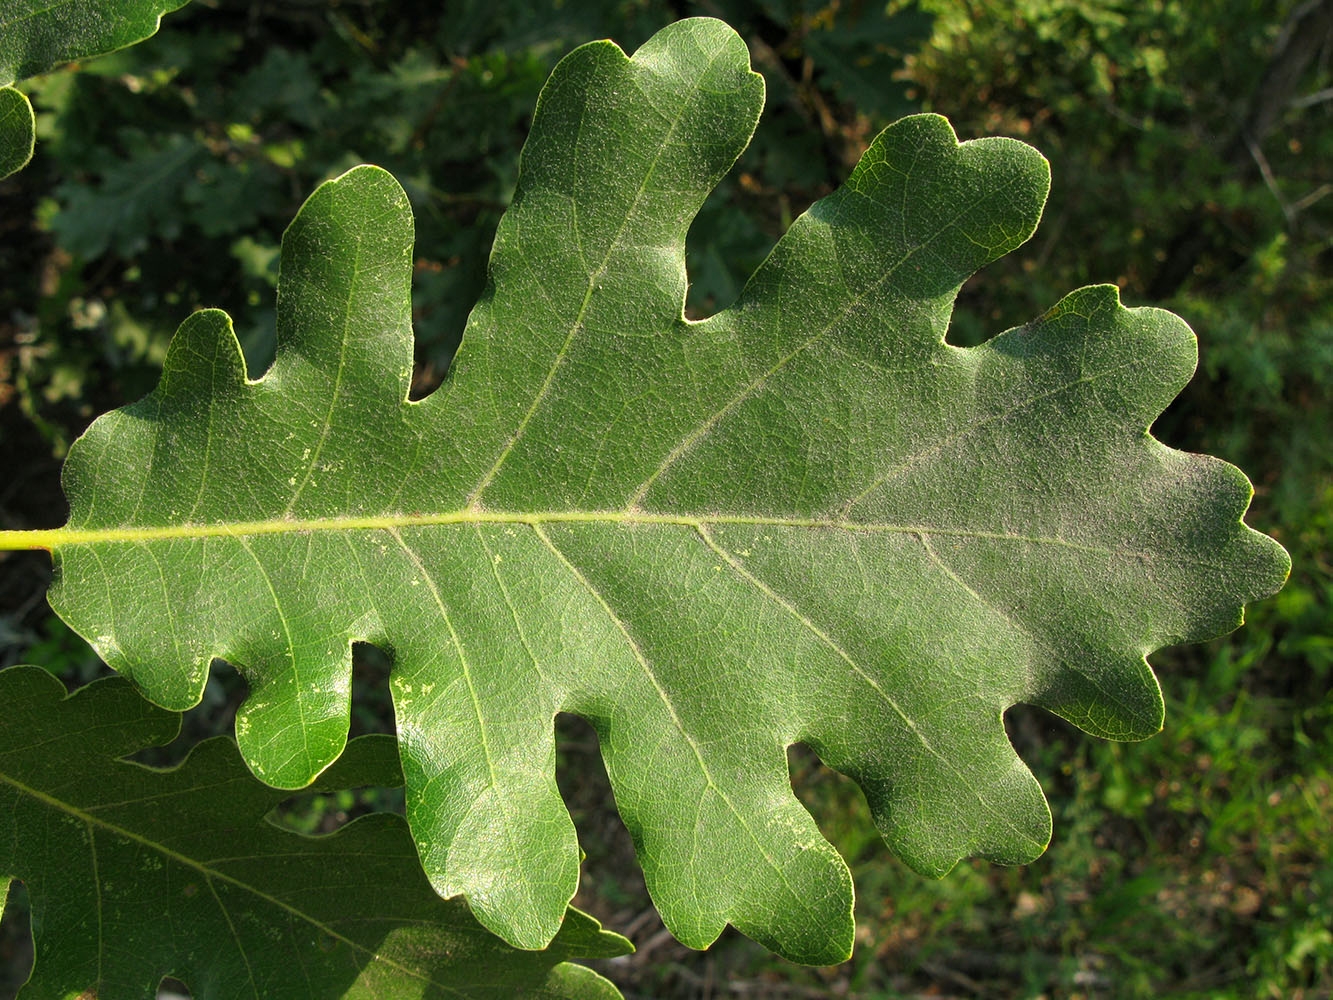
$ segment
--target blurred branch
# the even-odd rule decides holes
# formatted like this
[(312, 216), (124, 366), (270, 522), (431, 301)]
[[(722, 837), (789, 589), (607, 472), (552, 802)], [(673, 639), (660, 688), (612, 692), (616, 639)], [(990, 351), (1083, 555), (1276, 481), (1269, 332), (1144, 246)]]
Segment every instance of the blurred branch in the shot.
[(1239, 134), (1233, 142), (1230, 159), (1243, 162), (1248, 142), (1260, 143), (1269, 135), (1280, 119), (1282, 113), (1291, 103), (1291, 96), (1300, 83), (1308, 66), (1333, 35), (1333, 0), (1308, 0), (1292, 11), (1280, 32), (1266, 70), (1250, 101), (1250, 105)]
[(1303, 109), (1333, 98), (1333, 87), (1328, 87), (1303, 97), (1297, 98), (1291, 100), (1289, 106), (1294, 109)]
[[(1292, 97), (1311, 64), (1333, 39), (1333, 0), (1308, 0), (1292, 10), (1279, 34), (1266, 68), (1249, 100), (1242, 126), (1225, 147), (1221, 158), (1240, 174), (1256, 168), (1279, 202), (1289, 226), (1294, 216), (1291, 209), (1278, 193), (1275, 180), (1261, 151), (1261, 144), (1279, 123), (1282, 113), (1292, 105)], [(1213, 238), (1206, 228), (1197, 225), (1197, 218), (1190, 218), (1169, 242), (1167, 255), (1148, 290), (1150, 298), (1165, 299), (1174, 294), (1209, 248)]]
[(1257, 143), (1247, 137), (1245, 141), (1249, 152), (1258, 168), (1266, 186), (1279, 206), (1289, 229), (1294, 221), (1296, 213), (1283, 197), (1275, 179), (1271, 166)]
[(1326, 196), (1333, 192), (1333, 184), (1325, 183), (1292, 204), (1291, 207), (1294, 213), (1298, 213), (1308, 208)]

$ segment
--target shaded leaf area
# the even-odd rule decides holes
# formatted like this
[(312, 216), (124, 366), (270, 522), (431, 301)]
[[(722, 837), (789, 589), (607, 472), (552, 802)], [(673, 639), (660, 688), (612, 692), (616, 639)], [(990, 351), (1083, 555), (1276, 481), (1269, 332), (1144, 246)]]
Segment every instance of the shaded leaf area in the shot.
[[(0, 902), (14, 876), (26, 883), (36, 937), (34, 974), (19, 996), (33, 998), (95, 995), (103, 1000), (152, 996), (164, 975), (181, 979), (196, 997), (451, 997), (616, 998), (620, 993), (593, 972), (567, 959), (613, 957), (628, 951), (628, 943), (572, 909), (548, 952), (517, 952), (481, 929), (462, 903), (441, 901), (423, 877), (406, 826), (397, 815), (371, 814), (326, 837), (306, 837), (280, 829), (264, 818), (285, 795), (253, 779), (226, 736), (200, 743), (181, 766), (163, 772), (120, 758), (174, 738), (180, 716), (148, 704), (120, 678), (104, 679), (67, 696), (61, 683), (39, 667), (16, 667), (0, 672), (0, 700), (7, 715), (0, 742)], [(343, 758), (321, 778), (321, 789), (401, 782), (392, 738), (365, 737), (352, 742)]]
[(162, 15), (183, 7), (187, 0), (60, 0), (8, 0), (0, 11), (0, 86), (47, 71), (61, 63), (122, 48), (156, 33)]
[(26, 165), (33, 154), (35, 139), (35, 122), (32, 108), (26, 96), (13, 87), (1, 87), (0, 92), (0, 179), (7, 177)]
[(1111, 286), (1074, 291), (1039, 319), (968, 350), (943, 343), (954, 295), (972, 271), (1021, 244), (1035, 228), (1049, 181), (1044, 159), (1013, 139), (959, 142), (942, 117), (909, 117), (876, 138), (844, 187), (798, 219), (731, 308), (697, 324), (683, 319), (685, 230), (706, 195), (748, 142), (763, 98), (742, 42), (720, 22), (694, 19), (661, 31), (630, 60), (609, 41), (582, 47), (561, 63), (545, 88), (490, 263), (491, 280), (443, 388), (409, 404), (412, 224), (405, 194), (385, 172), (364, 167), (318, 189), (283, 240), (276, 363), (252, 383), (225, 315), (196, 313), (172, 342), (160, 387), (141, 403), (100, 419), (71, 452), (64, 476), (73, 511), (67, 529), (23, 537), (55, 551), (54, 607), (116, 668), (160, 703), (183, 708), (198, 699), (213, 655), (238, 664), (253, 693), (236, 717), (242, 754), (265, 782), (300, 787), (338, 756), (347, 732), (349, 643), (362, 638), (394, 652), (393, 690), (411, 826), (436, 891), (467, 896), (483, 924), (524, 947), (549, 941), (578, 882), (575, 832), (554, 783), (553, 715), (573, 711), (596, 726), (612, 788), (665, 924), (687, 945), (704, 947), (729, 923), (791, 959), (822, 964), (847, 957), (853, 936), (849, 873), (790, 790), (785, 747), (800, 740), (863, 787), (880, 833), (917, 870), (940, 875), (970, 853), (1005, 862), (1030, 861), (1048, 843), (1051, 820), (1038, 784), (1005, 737), (1001, 713), (1020, 700), (1039, 704), (1099, 736), (1142, 739), (1161, 728), (1162, 700), (1145, 653), (1235, 628), (1244, 602), (1277, 590), (1287, 573), (1285, 552), (1241, 523), (1250, 485), (1231, 465), (1163, 448), (1146, 429), (1193, 372), (1194, 337), (1175, 316), (1122, 306)]

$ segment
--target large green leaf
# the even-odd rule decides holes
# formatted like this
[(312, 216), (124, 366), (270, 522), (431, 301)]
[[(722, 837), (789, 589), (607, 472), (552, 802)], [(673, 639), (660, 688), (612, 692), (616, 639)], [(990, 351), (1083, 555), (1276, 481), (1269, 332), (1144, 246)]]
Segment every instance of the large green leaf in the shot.
[[(229, 738), (206, 740), (176, 769), (160, 771), (121, 759), (124, 755), (174, 738), (180, 715), (149, 705), (121, 678), (96, 682), (68, 697), (59, 681), (37, 667), (0, 671), (0, 700), (5, 716), (0, 745), (0, 901), (12, 875), (27, 882), (35, 934), (36, 963), (21, 998), (89, 997), (134, 1000), (152, 996), (164, 974), (182, 979), (196, 998), (274, 997), (325, 1000), (335, 997), (614, 998), (620, 995), (604, 978), (566, 959), (623, 955), (629, 945), (577, 911), (570, 911), (550, 951), (518, 953), (480, 928), (462, 903), (441, 901), (422, 875), (407, 828), (399, 816), (372, 813), (328, 837), (304, 837), (264, 820), (284, 795), (250, 776)], [(391, 738), (364, 737), (349, 744), (346, 754), (320, 781), (327, 788), (401, 783)]]
[(1163, 701), (1145, 653), (1235, 628), (1244, 602), (1277, 590), (1289, 566), (1282, 549), (1241, 524), (1251, 486), (1233, 466), (1164, 448), (1146, 429), (1192, 374), (1196, 341), (1182, 320), (1160, 310), (1123, 308), (1109, 285), (1075, 291), (1039, 319), (970, 350), (944, 344), (952, 301), (968, 274), (1029, 238), (1048, 190), (1048, 164), (1025, 144), (995, 137), (961, 144), (939, 116), (905, 118), (874, 140), (845, 187), (798, 219), (731, 308), (700, 323), (683, 319), (685, 232), (708, 191), (747, 144), (763, 99), (741, 40), (717, 20), (686, 20), (660, 32), (630, 59), (606, 41), (567, 56), (544, 89), (490, 264), (491, 280), (444, 387), (410, 403), (412, 220), (401, 188), (383, 171), (361, 167), (317, 190), (284, 236), (276, 362), (251, 382), (225, 315), (198, 312), (176, 334), (159, 387), (142, 402), (99, 419), (71, 451), (64, 473), (72, 514), (63, 530), (0, 536), (0, 546), (49, 546), (55, 559), (52, 605), (107, 661), (165, 706), (195, 704), (214, 655), (236, 663), (252, 687), (236, 725), (243, 756), (267, 783), (300, 787), (339, 755), (348, 727), (350, 642), (364, 638), (394, 652), (393, 692), (412, 830), (431, 882), (442, 895), (466, 894), (483, 924), (520, 946), (541, 946), (555, 933), (578, 878), (576, 834), (554, 784), (553, 715), (573, 711), (596, 726), (616, 799), (665, 922), (685, 944), (705, 947), (728, 922), (790, 958), (813, 963), (843, 959), (852, 945), (851, 878), (790, 789), (785, 748), (801, 740), (861, 785), (886, 840), (915, 869), (940, 875), (965, 855), (1028, 862), (1047, 845), (1051, 820), (1038, 784), (1006, 739), (1001, 714), (1017, 701), (1036, 703), (1103, 737), (1144, 738), (1161, 728)]

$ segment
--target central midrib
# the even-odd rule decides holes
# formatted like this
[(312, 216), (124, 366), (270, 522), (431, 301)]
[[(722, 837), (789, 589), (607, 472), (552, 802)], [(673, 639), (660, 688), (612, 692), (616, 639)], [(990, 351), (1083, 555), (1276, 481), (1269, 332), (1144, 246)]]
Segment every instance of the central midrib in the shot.
[(0, 531), (0, 551), (65, 548), (79, 545), (146, 542), (159, 540), (240, 537), (321, 532), (389, 531), (415, 527), (477, 525), (605, 524), (620, 526), (677, 526), (695, 530), (709, 526), (748, 526), (760, 528), (817, 529), (914, 535), (934, 535), (999, 540), (1058, 546), (1082, 551), (1142, 558), (1146, 553), (1112, 549), (1056, 537), (912, 524), (852, 521), (844, 518), (723, 514), (681, 514), (618, 510), (512, 512), (467, 508), (439, 513), (413, 513), (309, 519), (280, 518), (258, 521), (85, 529), (69, 528), (29, 531)]

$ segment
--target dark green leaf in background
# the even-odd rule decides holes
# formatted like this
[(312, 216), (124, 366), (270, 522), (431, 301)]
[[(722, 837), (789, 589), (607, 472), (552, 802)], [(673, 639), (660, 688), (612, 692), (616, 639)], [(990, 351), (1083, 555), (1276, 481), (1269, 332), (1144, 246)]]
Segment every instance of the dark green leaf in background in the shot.
[(107, 251), (114, 235), (119, 235), (120, 248), (129, 251), (139, 250), (147, 241), (147, 232), (158, 232), (175, 239), (179, 234), (180, 221), (174, 215), (177, 206), (173, 198), (195, 175), (200, 157), (200, 143), (173, 135), (160, 149), (146, 150), (129, 163), (110, 165), (98, 189), (79, 188), (71, 196), (68, 207), (61, 215), (61, 236), (65, 246), (74, 253), (92, 258)]
[[(17, 667), (0, 672), (0, 908), (11, 876), (25, 881), (32, 910), (36, 956), (32, 978), (20, 995), (24, 1000), (80, 996), (125, 1000), (150, 997), (167, 974), (185, 982), (196, 1000), (245, 997), (328, 998), (556, 998), (610, 1000), (620, 995), (604, 978), (565, 960), (625, 954), (629, 944), (577, 911), (569, 911), (550, 950), (519, 953), (480, 928), (462, 903), (441, 901), (423, 877), (406, 825), (398, 815), (371, 814), (326, 837), (307, 837), (281, 829), (264, 818), (285, 796), (250, 776), (230, 739), (221, 736), (198, 745), (180, 767), (160, 771), (120, 758), (174, 738), (180, 716), (148, 704), (120, 678), (97, 681), (66, 698), (62, 684), (40, 668)], [(355, 740), (318, 786), (327, 789), (401, 783), (392, 739), (372, 736)]]
[(968, 350), (943, 343), (956, 290), (973, 271), (1021, 244), (1035, 229), (1050, 179), (1042, 156), (1013, 139), (959, 142), (942, 117), (905, 118), (874, 141), (844, 188), (800, 217), (730, 308), (698, 324), (683, 320), (685, 231), (705, 196), (748, 142), (763, 96), (740, 40), (720, 22), (695, 19), (661, 31), (629, 61), (612, 43), (590, 43), (561, 62), (544, 91), (491, 260), (491, 280), (442, 389), (410, 404), (412, 223), (402, 191), (385, 172), (359, 168), (313, 194), (284, 238), (275, 365), (251, 382), (224, 314), (199, 312), (181, 326), (154, 394), (97, 422), (71, 452), (64, 476), (73, 511), (67, 529), (0, 537), (0, 546), (50, 546), (58, 573), (51, 604), (112, 664), (163, 705), (193, 705), (215, 655), (236, 663), (252, 688), (236, 724), (243, 755), (264, 781), (303, 786), (339, 755), (347, 732), (350, 641), (367, 639), (394, 653), (393, 689), (411, 825), (432, 883), (442, 895), (466, 894), (481, 922), (516, 944), (537, 948), (555, 935), (578, 878), (575, 832), (554, 784), (553, 715), (573, 711), (596, 726), (619, 807), (666, 925), (685, 943), (702, 948), (729, 922), (787, 957), (816, 964), (844, 959), (852, 946), (851, 883), (845, 867), (790, 791), (785, 748), (801, 740), (862, 786), (883, 836), (917, 870), (940, 875), (966, 854), (1022, 863), (1042, 852), (1051, 828), (1040, 787), (1006, 740), (1001, 714), (1017, 701), (1036, 703), (1103, 737), (1144, 738), (1160, 729), (1163, 701), (1144, 654), (1235, 628), (1244, 602), (1276, 591), (1288, 568), (1281, 548), (1242, 525), (1250, 484), (1229, 464), (1164, 448), (1146, 430), (1193, 372), (1195, 342), (1184, 322), (1160, 310), (1123, 308), (1110, 285), (1076, 290), (1039, 319)]

